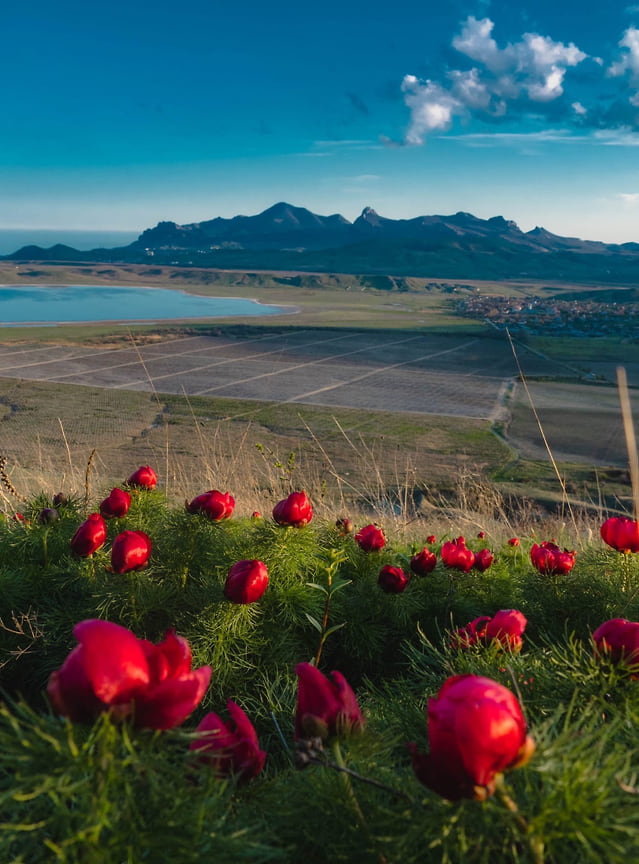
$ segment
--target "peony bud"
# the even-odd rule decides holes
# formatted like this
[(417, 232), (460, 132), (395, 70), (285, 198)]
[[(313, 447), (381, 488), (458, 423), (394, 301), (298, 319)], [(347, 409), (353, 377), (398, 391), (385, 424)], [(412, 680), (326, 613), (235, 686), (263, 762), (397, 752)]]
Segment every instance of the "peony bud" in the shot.
[(111, 568), (113, 572), (120, 574), (131, 571), (142, 570), (147, 566), (151, 552), (151, 542), (148, 536), (142, 531), (127, 530), (118, 535), (114, 540), (111, 552)]
[(105, 519), (114, 518), (123, 518), (127, 513), (131, 503), (131, 495), (126, 491), (116, 487), (111, 492), (100, 504), (100, 513)]
[(375, 524), (370, 524), (363, 527), (354, 537), (355, 541), (362, 550), (366, 552), (377, 551), (381, 550), (385, 545), (385, 539), (384, 534), (381, 528)]
[(301, 491), (292, 493), (287, 498), (280, 501), (276, 504), (272, 511), (273, 519), (279, 524), (283, 526), (302, 527), (308, 524), (311, 520), (313, 516), (313, 510), (310, 502), (305, 492)]
[(103, 546), (106, 540), (107, 533), (106, 524), (102, 516), (98, 513), (92, 513), (78, 528), (70, 542), (71, 550), (77, 555), (84, 557), (88, 557), (92, 555)]
[(625, 553), (634, 553), (639, 552), (639, 522), (625, 517), (611, 517), (603, 523), (600, 529), (601, 536), (605, 543), (618, 551)]
[(435, 569), (437, 562), (437, 555), (424, 547), (422, 551), (413, 556), (410, 562), (410, 568), (412, 572), (419, 576), (424, 576), (430, 573)]
[(155, 472), (149, 465), (145, 466), (142, 466), (129, 476), (128, 480), (126, 481), (128, 485), (138, 487), (144, 489), (151, 490), (155, 488), (157, 484), (157, 476)]
[(401, 568), (389, 565), (385, 565), (381, 570), (378, 577), (378, 583), (382, 590), (387, 593), (398, 594), (403, 592), (407, 586), (411, 577), (406, 575)]
[[(608, 654), (613, 663), (617, 663), (623, 660), (628, 665), (639, 666), (639, 622), (634, 622), (621, 618), (616, 618), (603, 623), (593, 634), (593, 639), (595, 643), (596, 653), (601, 656)], [(630, 677), (639, 679), (639, 672)]]
[(230, 568), (224, 589), (224, 596), (233, 603), (245, 605), (257, 601), (264, 593), (268, 584), (268, 573), (266, 565), (258, 560), (241, 560)]
[(211, 521), (218, 522), (230, 518), (233, 512), (235, 504), (235, 500), (228, 492), (224, 493), (217, 490), (211, 490), (195, 497), (191, 502), (186, 504), (187, 512), (193, 514), (200, 513), (207, 517)]
[(486, 548), (475, 554), (475, 558), (473, 567), (480, 572), (484, 572), (492, 565), (494, 558), (492, 553)]
[(411, 752), (414, 771), (421, 782), (443, 797), (453, 801), (465, 798), (482, 800), (494, 793), (496, 775), (526, 763), (534, 751), (534, 742), (526, 733), (525, 721), (519, 703), (511, 691), (491, 679), (473, 675), (460, 675), (447, 679), (436, 698), (428, 700), (428, 724), (430, 751), (428, 755), (420, 754), (413, 742), (408, 745)]
[(350, 686), (338, 671), (331, 672), (331, 681), (315, 667), (308, 663), (301, 663), (296, 666), (295, 670), (299, 680), (297, 709), (295, 720), (295, 740), (318, 737), (324, 739), (328, 737), (361, 730), (366, 725), (355, 696)]
[(59, 521), (59, 514), (57, 510), (53, 508), (43, 508), (40, 512), (38, 516), (38, 522), (41, 524), (50, 524)]

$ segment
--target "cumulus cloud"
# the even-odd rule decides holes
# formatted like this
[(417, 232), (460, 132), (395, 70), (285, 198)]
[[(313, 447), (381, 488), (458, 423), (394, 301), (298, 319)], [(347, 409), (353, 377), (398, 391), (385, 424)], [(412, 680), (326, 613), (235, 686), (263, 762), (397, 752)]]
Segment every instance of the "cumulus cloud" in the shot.
[(491, 35), (495, 24), (488, 18), (479, 20), (470, 15), (462, 27), (461, 35), (454, 37), (452, 44), (456, 50), (481, 63), (488, 69), (494, 72), (504, 70), (504, 54), (500, 50)]
[(567, 45), (537, 33), (525, 33), (519, 41), (501, 48), (493, 37), (494, 22), (488, 18), (478, 19), (470, 15), (462, 25), (461, 32), (452, 39), (452, 46), (462, 55), (477, 64), (471, 68), (448, 70), (445, 83), (430, 80), (422, 81), (411, 75), (405, 76), (402, 86), (405, 102), (411, 113), (410, 121), (405, 137), (405, 144), (421, 144), (431, 131), (449, 130), (455, 116), (482, 115), (487, 119), (505, 116), (511, 103), (521, 100), (539, 104), (554, 102), (562, 95), (565, 76), (568, 68), (576, 66), (589, 56), (572, 43)]
[(639, 29), (632, 26), (625, 30), (622, 38), (618, 44), (622, 55), (608, 68), (607, 73), (610, 77), (616, 77), (627, 76), (631, 88), (636, 91), (627, 98), (631, 105), (639, 108)]
[(619, 47), (624, 50), (620, 59), (611, 65), (608, 71), (609, 75), (613, 76), (619, 76), (629, 72), (633, 78), (639, 77), (639, 29), (631, 26), (624, 33), (622, 38), (619, 43)]
[(618, 196), (620, 198), (627, 204), (631, 205), (635, 205), (639, 203), (639, 191), (634, 193), (619, 193)]
[(453, 116), (465, 112), (464, 104), (448, 90), (436, 83), (429, 80), (422, 82), (413, 75), (405, 75), (401, 86), (405, 101), (411, 112), (411, 120), (405, 136), (405, 144), (422, 144), (426, 135), (436, 130), (444, 131), (449, 129), (452, 124)]

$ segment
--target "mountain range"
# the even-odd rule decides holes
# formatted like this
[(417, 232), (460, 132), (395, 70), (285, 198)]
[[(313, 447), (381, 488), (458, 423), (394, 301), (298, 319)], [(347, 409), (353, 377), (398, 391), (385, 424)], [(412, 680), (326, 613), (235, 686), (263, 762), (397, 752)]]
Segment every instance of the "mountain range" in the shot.
[(390, 274), (455, 278), (535, 278), (639, 284), (639, 243), (610, 244), (556, 235), (540, 227), (523, 233), (515, 223), (499, 215), (485, 220), (466, 212), (401, 219), (385, 218), (368, 206), (353, 223), (338, 214), (322, 217), (304, 208), (281, 202), (254, 216), (236, 216), (180, 225), (166, 220), (146, 230), (130, 246), (81, 252), (60, 244), (49, 249), (27, 245), (4, 259), (17, 261), (145, 263), (248, 269), (291, 269), (305, 271)]

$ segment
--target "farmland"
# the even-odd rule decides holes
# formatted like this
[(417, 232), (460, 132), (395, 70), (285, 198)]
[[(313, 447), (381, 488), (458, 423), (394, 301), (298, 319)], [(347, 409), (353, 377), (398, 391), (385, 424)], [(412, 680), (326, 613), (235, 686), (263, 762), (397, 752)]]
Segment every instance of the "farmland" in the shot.
[[(257, 474), (296, 453), (298, 474), (307, 469), (319, 485), (347, 481), (355, 489), (370, 477), (372, 460), (379, 493), (403, 483), (446, 493), (469, 471), (497, 481), (505, 493), (540, 498), (551, 504), (562, 496), (531, 406), (532, 398), (550, 445), (576, 500), (618, 506), (628, 495), (627, 461), (615, 385), (615, 367), (623, 361), (632, 387), (639, 382), (637, 346), (609, 338), (547, 338), (542, 334), (517, 334), (513, 352), (505, 332), (457, 313), (460, 296), (539, 297), (548, 305), (553, 296), (575, 296), (576, 286), (527, 283), (448, 283), (438, 280), (281, 273), (241, 273), (173, 268), (22, 265), (1, 264), (0, 278), (5, 284), (72, 283), (168, 285), (206, 294), (256, 297), (264, 302), (297, 306), (298, 314), (260, 324), (239, 319), (177, 325), (171, 322), (125, 328), (113, 324), (3, 329), (0, 333), (0, 401), (2, 445), (15, 479), (39, 477), (47, 489), (71, 478), (80, 486), (90, 452), (98, 449), (92, 465), (94, 483), (117, 482), (133, 449), (144, 462), (148, 451), (163, 462), (174, 493), (186, 493), (186, 478), (203, 459), (212, 482), (237, 469), (239, 449)], [(581, 288), (579, 296), (596, 297), (596, 286)], [(256, 445), (263, 446), (261, 459), (253, 465)], [(528, 390), (519, 378), (518, 359)]]

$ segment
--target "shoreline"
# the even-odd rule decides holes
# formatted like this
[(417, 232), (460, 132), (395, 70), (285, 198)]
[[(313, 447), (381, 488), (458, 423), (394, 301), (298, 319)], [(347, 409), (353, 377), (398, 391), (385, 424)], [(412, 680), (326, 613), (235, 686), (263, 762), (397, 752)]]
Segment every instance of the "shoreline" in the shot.
[(267, 304), (256, 298), (240, 297), (236, 296), (228, 297), (211, 296), (192, 293), (185, 289), (170, 286), (134, 285), (90, 285), (86, 284), (70, 285), (66, 283), (29, 284), (13, 285), (0, 283), (0, 290), (7, 288), (34, 288), (38, 289), (57, 288), (87, 288), (119, 290), (126, 289), (149, 291), (170, 291), (189, 297), (202, 298), (206, 300), (220, 300), (224, 301), (245, 300), (258, 306), (275, 308), (281, 311), (261, 313), (254, 316), (245, 314), (223, 314), (208, 316), (193, 316), (162, 318), (116, 318), (73, 320), (37, 320), (0, 322), (0, 328), (76, 326), (98, 326), (104, 324), (126, 326), (137, 324), (151, 325), (156, 324), (169, 324), (174, 322), (187, 323), (200, 323), (213, 322), (219, 319), (238, 318), (248, 318), (279, 317), (283, 315), (301, 314), (301, 308), (293, 305)]

